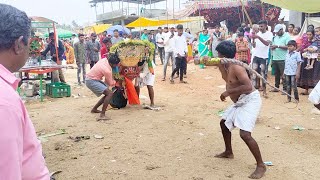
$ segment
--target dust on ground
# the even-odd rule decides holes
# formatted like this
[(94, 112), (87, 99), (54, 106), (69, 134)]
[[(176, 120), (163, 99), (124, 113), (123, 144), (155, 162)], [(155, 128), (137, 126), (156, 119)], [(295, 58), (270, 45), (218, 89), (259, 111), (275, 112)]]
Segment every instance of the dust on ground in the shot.
[[(67, 134), (50, 137), (47, 142), (42, 143), (47, 165), (50, 171), (63, 171), (56, 176), (56, 180), (105, 180), (109, 179), (156, 180), (168, 179), (179, 180), (246, 179), (255, 167), (255, 161), (248, 148), (239, 136), (238, 128), (233, 131), (233, 146), (235, 159), (231, 160), (213, 158), (225, 149), (219, 125), (220, 118), (218, 112), (229, 106), (232, 101), (221, 102), (219, 98), (224, 89), (224, 83), (218, 70), (214, 67), (209, 67), (202, 69), (190, 63), (188, 69), (187, 84), (179, 84), (177, 79), (173, 86), (169, 81), (161, 82), (162, 66), (156, 67), (155, 99), (157, 105), (161, 107), (161, 111), (146, 110), (139, 106), (129, 106), (120, 110), (108, 110), (107, 114), (113, 119), (105, 122), (96, 122), (97, 115), (90, 113), (91, 108), (99, 99), (84, 86), (76, 86), (76, 69), (67, 69), (66, 78), (72, 87), (72, 94), (78, 97), (55, 99), (46, 98), (45, 102), (41, 103), (36, 101), (26, 103), (31, 118), (38, 134), (56, 132), (60, 129), (65, 129)], [(284, 104), (286, 97), (278, 93), (274, 94), (269, 93), (269, 99), (263, 99), (263, 106), (253, 134), (260, 147), (264, 161), (271, 161), (275, 165), (269, 167), (264, 179), (298, 180), (305, 179), (320, 179), (320, 150), (320, 117), (310, 113), (312, 106), (308, 101), (306, 96), (301, 96), (299, 105), (296, 109), (294, 104)], [(142, 103), (149, 103), (147, 90), (145, 87), (142, 91)], [(89, 140), (84, 139), (76, 142), (68, 137), (91, 136)], [(306, 128), (301, 131), (292, 129), (296, 125)], [(96, 139), (93, 135), (102, 135), (104, 139)]]

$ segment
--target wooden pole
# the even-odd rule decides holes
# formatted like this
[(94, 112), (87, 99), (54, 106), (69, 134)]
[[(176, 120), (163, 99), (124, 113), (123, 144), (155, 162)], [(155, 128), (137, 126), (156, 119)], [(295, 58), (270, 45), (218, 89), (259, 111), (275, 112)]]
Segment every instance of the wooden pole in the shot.
[(245, 8), (244, 4), (243, 4), (242, 0), (240, 0), (241, 6), (242, 4), (242, 9), (244, 12), (252, 28), (252, 24), (253, 25), (251, 20), (246, 9)]

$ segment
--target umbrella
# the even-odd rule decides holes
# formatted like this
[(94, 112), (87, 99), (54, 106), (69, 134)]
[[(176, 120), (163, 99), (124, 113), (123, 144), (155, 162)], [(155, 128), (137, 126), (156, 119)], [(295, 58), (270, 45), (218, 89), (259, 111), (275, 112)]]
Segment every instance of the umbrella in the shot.
[[(57, 29), (58, 37), (59, 38), (71, 38), (74, 33), (70, 31), (62, 29)], [(47, 33), (43, 36), (47, 37), (50, 35)]]
[(127, 28), (123, 26), (119, 25), (114, 25), (116, 26), (111, 26), (111, 27), (107, 29), (107, 33), (108, 35), (112, 35), (113, 37), (113, 31), (117, 29), (118, 30), (120, 34), (130, 34), (130, 30)]

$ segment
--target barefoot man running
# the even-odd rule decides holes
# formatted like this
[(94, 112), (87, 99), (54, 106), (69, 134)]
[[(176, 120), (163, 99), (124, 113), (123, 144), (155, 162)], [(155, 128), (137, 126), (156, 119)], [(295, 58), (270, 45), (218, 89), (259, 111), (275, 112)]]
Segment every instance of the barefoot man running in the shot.
[[(246, 69), (238, 65), (230, 64), (219, 64), (219, 69), (222, 75), (222, 77), (226, 82), (226, 91), (220, 95), (220, 100), (225, 101), (228, 96), (234, 103), (225, 112), (220, 123), (221, 128), (225, 144), (225, 151), (222, 153), (215, 156), (215, 157), (220, 158), (228, 158), (232, 159), (234, 157), (231, 144), (231, 130), (237, 127), (240, 129), (240, 136), (245, 143), (246, 143), (254, 157), (256, 161), (257, 165), (256, 170), (248, 177), (254, 179), (259, 179), (263, 176), (266, 171), (266, 168), (262, 159), (259, 147), (256, 141), (252, 138), (251, 133), (255, 125), (261, 106), (261, 100), (259, 92), (255, 89), (251, 83), (250, 77), (246, 71)], [(216, 48), (217, 51), (220, 58), (234, 58), (236, 51), (236, 47), (234, 43), (230, 41), (222, 41)]]

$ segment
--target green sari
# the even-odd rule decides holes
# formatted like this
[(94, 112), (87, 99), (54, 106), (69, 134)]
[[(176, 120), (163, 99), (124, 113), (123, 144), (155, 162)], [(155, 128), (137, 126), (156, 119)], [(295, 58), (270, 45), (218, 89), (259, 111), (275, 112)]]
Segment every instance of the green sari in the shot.
[(202, 32), (201, 34), (200, 32), (199, 37), (198, 52), (200, 57), (207, 56), (208, 56), (209, 52), (209, 46), (210, 36), (209, 34), (205, 35)]

